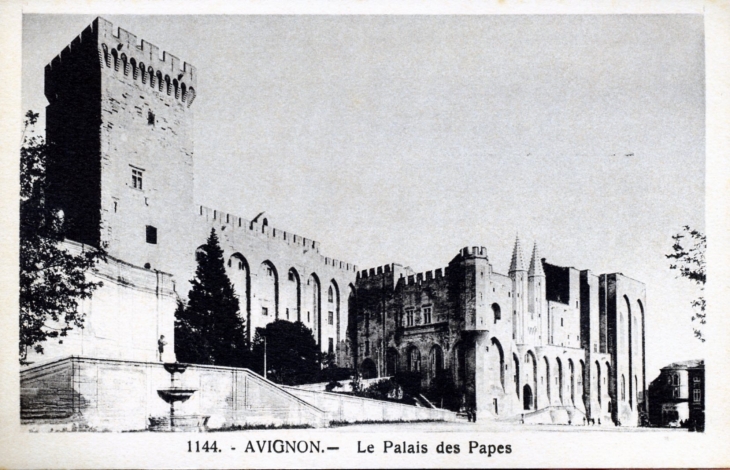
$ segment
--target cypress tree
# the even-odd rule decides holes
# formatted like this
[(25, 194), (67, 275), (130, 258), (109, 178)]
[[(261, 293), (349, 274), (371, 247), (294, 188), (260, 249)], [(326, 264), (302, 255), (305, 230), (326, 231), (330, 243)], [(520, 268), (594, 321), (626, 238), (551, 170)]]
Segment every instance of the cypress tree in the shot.
[(240, 314), (239, 301), (235, 294), (233, 287), (225, 271), (224, 259), (215, 230), (213, 228), (206, 243), (197, 253), (197, 265), (195, 278), (191, 282), (192, 287), (188, 295), (187, 305), (179, 304), (176, 312), (175, 345), (176, 355), (179, 361), (200, 364), (210, 364), (237, 367), (243, 367), (246, 362), (248, 347), (245, 337), (245, 326)]

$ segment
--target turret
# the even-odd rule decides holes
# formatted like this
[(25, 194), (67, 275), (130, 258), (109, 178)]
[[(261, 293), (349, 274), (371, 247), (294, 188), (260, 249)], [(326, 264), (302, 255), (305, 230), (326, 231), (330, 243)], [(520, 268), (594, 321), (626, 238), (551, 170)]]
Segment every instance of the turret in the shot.
[(529, 268), (528, 273), (529, 278), (537, 277), (545, 277), (545, 275), (541, 260), (539, 254), (537, 243), (535, 243), (534, 246)]
[(524, 256), (522, 250), (520, 242), (519, 235), (517, 235), (512, 255), (510, 268), (509, 271), (510, 276), (512, 276), (514, 272), (526, 271), (524, 260)]
[(546, 317), (545, 313), (547, 309), (546, 290), (546, 278), (541, 257), (540, 257), (537, 244), (535, 242), (528, 272), (528, 308), (531, 321), (537, 322), (539, 326), (539, 337), (532, 340), (539, 340), (547, 337)]
[(512, 316), (513, 338), (519, 345), (524, 342), (525, 316), (527, 312), (528, 285), (527, 270), (525, 266), (524, 257), (521, 246), (519, 236), (517, 236), (515, 241), (510, 268), (509, 275), (512, 280), (512, 295), (513, 309)]
[(489, 294), (487, 290), (488, 279), (490, 274), (490, 269), (487, 251), (484, 246), (464, 247), (451, 263), (458, 263), (460, 269), (449, 273), (458, 272), (463, 273), (463, 282), (464, 290), (462, 298), (462, 308), (464, 315), (464, 329), (469, 330), (485, 330), (489, 328), (488, 316)]

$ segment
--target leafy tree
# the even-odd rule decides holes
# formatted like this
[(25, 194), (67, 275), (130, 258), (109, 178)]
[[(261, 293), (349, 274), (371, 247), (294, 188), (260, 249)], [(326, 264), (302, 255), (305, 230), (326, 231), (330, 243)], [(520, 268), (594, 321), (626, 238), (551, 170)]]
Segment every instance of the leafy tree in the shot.
[[(267, 377), (277, 383), (288, 385), (295, 385), (312, 382), (320, 371), (323, 357), (310, 329), (300, 322), (293, 323), (285, 320), (276, 320), (265, 327), (257, 329), (253, 345), (251, 367), (255, 371), (263, 375), (264, 349), (266, 349), (266, 355)], [(264, 346), (264, 337), (267, 341)]]
[[(701, 325), (706, 325), (705, 300), (703, 293), (706, 280), (706, 264), (705, 260), (706, 242), (706, 236), (701, 232), (692, 229), (688, 226), (684, 226), (682, 231), (671, 238), (675, 241), (672, 247), (673, 252), (665, 256), (673, 261), (669, 268), (679, 271), (679, 275), (688, 279), (699, 286), (700, 295), (691, 302), (694, 312), (691, 321), (697, 321)], [(697, 328), (693, 328), (695, 337), (704, 343), (705, 339), (701, 326)]]
[(402, 388), (404, 394), (412, 397), (416, 397), (421, 393), (422, 373), (419, 371), (398, 371), (392, 379)]
[(370, 398), (380, 400), (399, 401), (403, 394), (401, 387), (396, 381), (391, 378), (383, 379), (373, 383), (366, 388), (360, 395)]
[(334, 389), (343, 387), (342, 386), (342, 385), (339, 381), (331, 380), (333, 381), (329, 381), (325, 387), (325, 391), (330, 392), (334, 391)]
[(363, 386), (360, 373), (356, 369), (351, 380), (350, 385), (352, 392), (356, 395), (360, 395), (363, 391)]
[(29, 347), (41, 355), (44, 351), (43, 343), (49, 339), (64, 338), (72, 328), (83, 328), (85, 316), (79, 309), (79, 302), (90, 297), (103, 282), (88, 281), (86, 275), (105, 255), (104, 249), (84, 247), (79, 255), (70, 252), (61, 244), (65, 240), (63, 212), (47, 206), (45, 195), (47, 161), (49, 153), (49, 147), (42, 137), (35, 135), (34, 128), (39, 114), (28, 111), (25, 117), (20, 156), (20, 245), (19, 268), (20, 279), (19, 292), (20, 316), (19, 320), (20, 332), (19, 347), (21, 364), (25, 364)]
[(343, 386), (342, 382), (350, 382), (354, 372), (352, 368), (344, 368), (337, 365), (333, 354), (327, 354), (323, 362), (323, 368), (317, 373), (313, 379), (314, 382), (326, 382), (335, 388)]
[(242, 367), (246, 363), (248, 347), (245, 337), (245, 325), (239, 314), (239, 301), (234, 292), (233, 287), (225, 271), (223, 252), (214, 228), (212, 229), (206, 243), (197, 253), (197, 265), (195, 278), (190, 281), (192, 285), (187, 304), (178, 303), (175, 324), (175, 350), (178, 361), (201, 364), (211, 364), (235, 367)]
[(328, 391), (333, 391), (334, 389), (343, 387), (342, 381), (349, 379), (352, 375), (353, 371), (348, 368), (342, 368), (337, 365), (335, 355), (332, 353), (328, 353), (323, 355), (323, 368), (312, 378), (313, 382), (327, 382), (325, 390)]

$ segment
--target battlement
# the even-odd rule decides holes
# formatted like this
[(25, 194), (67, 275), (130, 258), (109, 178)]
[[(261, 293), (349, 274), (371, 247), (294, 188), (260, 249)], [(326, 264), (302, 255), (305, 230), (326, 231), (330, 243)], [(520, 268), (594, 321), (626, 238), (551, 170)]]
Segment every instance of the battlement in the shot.
[(375, 268), (371, 268), (362, 270), (357, 273), (357, 279), (366, 279), (372, 277), (393, 273), (395, 270), (395, 263), (385, 265)]
[(319, 254), (320, 247), (320, 243), (314, 240), (274, 228), (268, 225), (268, 221), (265, 217), (259, 221), (251, 221), (235, 215), (199, 205), (198, 215), (208, 221), (217, 222), (224, 225), (226, 229), (237, 230), (242, 230), (256, 236), (280, 240), (289, 245), (298, 245), (302, 247), (305, 253), (311, 253), (311, 256), (315, 256), (319, 257), (321, 262), (328, 266), (345, 271), (352, 272), (357, 272), (357, 266), (353, 264), (342, 261)]
[(407, 275), (401, 274), (398, 282), (403, 282), (405, 286), (415, 285), (419, 285), (442, 279), (448, 275), (448, 267), (443, 268), (439, 268), (435, 270), (425, 271), (426, 272)]
[[(165, 51), (161, 55), (158, 47), (144, 40), (140, 40), (133, 34), (121, 28), (115, 28), (112, 23), (98, 16), (90, 25), (86, 28), (46, 66), (46, 76), (52, 76), (66, 66), (73, 67), (75, 56), (81, 53), (88, 53), (90, 48), (95, 48), (98, 54), (100, 65), (120, 73), (120, 74), (169, 96), (190, 106), (195, 98), (195, 88), (197, 84), (197, 74), (194, 66)], [(47, 84), (46, 97), (52, 102), (57, 96)]]
[(481, 246), (477, 246), (469, 247), (468, 246), (461, 249), (459, 253), (462, 257), (466, 258), (475, 257), (488, 258), (487, 251), (485, 247)]

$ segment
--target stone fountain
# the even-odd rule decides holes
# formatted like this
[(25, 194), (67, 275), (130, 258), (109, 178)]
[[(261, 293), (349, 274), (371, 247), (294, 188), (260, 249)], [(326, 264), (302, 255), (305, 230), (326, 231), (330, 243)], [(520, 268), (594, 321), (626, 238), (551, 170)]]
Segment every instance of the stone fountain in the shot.
[(176, 403), (182, 403), (189, 399), (197, 390), (180, 387), (179, 382), (179, 376), (187, 370), (188, 364), (174, 363), (165, 363), (164, 367), (171, 377), (171, 384), (169, 388), (157, 390), (157, 393), (164, 401), (170, 405), (170, 411), (169, 416), (155, 417), (149, 417), (149, 424), (148, 429), (152, 431), (203, 431), (207, 430), (207, 423), (210, 416), (192, 415), (181, 415), (177, 413)]

